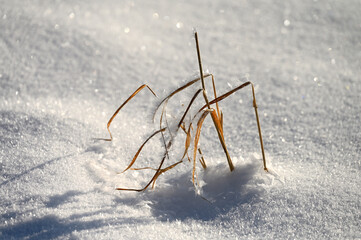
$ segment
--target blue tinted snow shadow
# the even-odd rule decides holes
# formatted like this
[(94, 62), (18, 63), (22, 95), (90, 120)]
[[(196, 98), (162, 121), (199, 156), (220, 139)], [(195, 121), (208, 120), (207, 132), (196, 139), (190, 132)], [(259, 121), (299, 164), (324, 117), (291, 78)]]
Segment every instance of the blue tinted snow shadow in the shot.
[(52, 208), (56, 208), (61, 205), (71, 200), (74, 201), (72, 198), (78, 195), (84, 194), (83, 193), (79, 191), (75, 191), (71, 190), (62, 194), (58, 194), (50, 197), (49, 201), (45, 203), (46, 206)]
[(0, 187), (4, 186), (5, 185), (29, 174), (34, 171), (39, 169), (43, 169), (45, 166), (50, 165), (56, 162), (66, 159), (66, 158), (74, 156), (76, 154), (70, 154), (63, 156), (54, 158), (42, 163), (35, 166), (26, 170), (19, 174), (15, 174), (13, 175), (8, 179), (0, 183)]
[(195, 194), (194, 188), (189, 174), (184, 174), (174, 179), (168, 181), (167, 187), (158, 187), (153, 191), (149, 193), (149, 199), (152, 203), (153, 215), (162, 221), (168, 221), (192, 219), (208, 221), (228, 212), (233, 208), (245, 203), (253, 202), (258, 199), (264, 193), (264, 189), (256, 186), (257, 179), (255, 179), (256, 172), (259, 171), (259, 164), (250, 163), (242, 166), (238, 166), (232, 173), (225, 165), (219, 166), (213, 166), (213, 169), (207, 169), (203, 177), (206, 184), (202, 189), (203, 191), (202, 196)]
[(97, 220), (86, 222), (65, 222), (53, 215), (43, 216), (45, 217), (35, 219), (20, 223), (14, 225), (6, 228), (0, 229), (2, 234), (0, 237), (4, 239), (48, 239), (55, 238), (61, 236), (65, 236), (76, 230), (78, 231), (81, 230), (93, 228), (101, 225), (99, 220)]
[(0, 228), (0, 239), (45, 239), (63, 238), (68, 239), (72, 239), (76, 237), (71, 235), (74, 232), (79, 232), (84, 230), (88, 230), (101, 229), (108, 226), (113, 225), (118, 225), (123, 224), (130, 221), (141, 223), (145, 221), (143, 220), (128, 218), (123, 220), (115, 219), (107, 219), (97, 220), (97, 219), (86, 221), (79, 219), (83, 217), (82, 215), (77, 216), (75, 220), (72, 218), (62, 219), (56, 216), (52, 215), (48, 215), (43, 217), (34, 219), (16, 224), (11, 226)]
[[(88, 231), (102, 231), (110, 226), (121, 226), (128, 223), (141, 224), (149, 224), (150, 220), (133, 217), (120, 218), (117, 216), (110, 216), (115, 211), (112, 209), (106, 208), (95, 211), (90, 211), (78, 214), (73, 214), (68, 217), (64, 218), (59, 217), (53, 214), (35, 218), (4, 227), (0, 227), (0, 239), (28, 239), (32, 240), (39, 239), (53, 239), (57, 238), (64, 239), (78, 239), (73, 233), (90, 230)], [(63, 203), (68, 198), (76, 195), (87, 194), (85, 193), (79, 193), (74, 191), (70, 191), (62, 195), (56, 195), (48, 202), (53, 208)], [(10, 219), (10, 218), (20, 214), (19, 211), (0, 216), (4, 219)], [(108, 219), (103, 217), (99, 220), (99, 216), (103, 216), (105, 215), (109, 215)], [(83, 220), (86, 218), (91, 220)], [(55, 198), (60, 198), (54, 201)]]

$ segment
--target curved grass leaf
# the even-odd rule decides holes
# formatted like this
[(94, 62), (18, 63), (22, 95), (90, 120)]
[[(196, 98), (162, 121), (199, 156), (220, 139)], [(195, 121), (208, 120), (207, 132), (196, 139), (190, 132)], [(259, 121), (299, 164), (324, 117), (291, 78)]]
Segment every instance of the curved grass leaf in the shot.
[(107, 129), (110, 135), (110, 138), (108, 139), (99, 139), (97, 140), (112, 141), (112, 135), (109, 128), (113, 120), (122, 108), (136, 95), (144, 88), (148, 88), (151, 93), (156, 97), (158, 96), (155, 93), (148, 85), (144, 84), (143, 84), (129, 97), (128, 98), (115, 112), (110, 119), (107, 124)]
[(155, 132), (149, 137), (146, 140), (141, 146), (138, 150), (134, 157), (133, 158), (131, 162), (126, 169), (121, 172), (123, 173), (129, 169), (130, 169), (133, 164), (134, 164), (140, 153), (143, 148), (149, 140), (159, 133), (163, 132), (167, 129), (165, 128), (163, 128)]
[[(200, 81), (200, 78), (196, 78), (196, 79), (190, 81), (177, 89), (171, 93), (160, 102), (157, 106), (153, 114), (153, 122), (155, 118), (155, 116), (160, 106), (167, 100), (168, 100), (176, 94), (191, 86), (192, 85), (197, 82)], [(204, 76), (205, 78), (211, 76), (211, 74), (205, 74)]]
[(196, 132), (194, 139), (194, 146), (193, 159), (193, 163), (192, 180), (192, 181), (195, 186), (195, 178), (196, 166), (196, 162), (197, 148), (200, 136), (201, 130), (201, 128), (205, 119), (210, 111), (206, 110), (207, 111), (204, 111), (199, 120), (198, 120)]
[[(246, 82), (230, 91), (216, 98), (209, 102), (210, 105), (217, 103), (223, 100), (232, 94), (241, 89), (251, 84), (251, 82)], [(199, 111), (200, 112), (206, 108), (207, 106), (208, 105), (204, 105)]]

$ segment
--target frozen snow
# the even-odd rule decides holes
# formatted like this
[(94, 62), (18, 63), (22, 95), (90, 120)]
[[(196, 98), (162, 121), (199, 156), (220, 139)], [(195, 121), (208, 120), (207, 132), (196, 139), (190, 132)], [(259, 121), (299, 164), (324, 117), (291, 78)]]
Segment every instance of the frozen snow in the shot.
[[(361, 74), (361, 2), (356, 0), (343, 1), (177, 1), (52, 1), (0, 1), (0, 144), (0, 239), (265, 239), (361, 239), (361, 162), (360, 158)], [(191, 179), (192, 165), (186, 162), (160, 176), (155, 189), (141, 193), (116, 191), (115, 187), (143, 187), (150, 178), (152, 171), (131, 171), (121, 174), (141, 144), (157, 127), (149, 119), (158, 101), (149, 92), (143, 91), (127, 105), (112, 123), (113, 142), (100, 142), (93, 139), (107, 137), (106, 123), (120, 104), (141, 84), (148, 83), (161, 98), (199, 73), (192, 28), (198, 31), (204, 69), (214, 74), (219, 94), (248, 80), (255, 84), (269, 173), (263, 171), (258, 137), (250, 89), (243, 89), (220, 103), (225, 116), (225, 138), (236, 168), (231, 174), (211, 123), (208, 119), (203, 128), (200, 144), (209, 168), (205, 171), (197, 168), (201, 195), (196, 195)], [(155, 138), (144, 148), (136, 166), (158, 166), (162, 152), (161, 141)], [(175, 150), (171, 152), (171, 161), (176, 162), (180, 152)], [(186, 102), (188, 98), (178, 97), (174, 104)], [(175, 146), (182, 146), (182, 140), (178, 139)]]

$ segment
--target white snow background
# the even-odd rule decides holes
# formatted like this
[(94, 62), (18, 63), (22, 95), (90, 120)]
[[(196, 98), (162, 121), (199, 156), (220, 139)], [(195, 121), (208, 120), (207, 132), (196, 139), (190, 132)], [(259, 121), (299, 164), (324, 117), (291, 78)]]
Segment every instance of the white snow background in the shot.
[[(361, 87), (361, 2), (356, 0), (344, 1), (164, 1), (42, 1), (2, 0), (0, 7), (0, 239), (270, 239), (361, 239), (360, 145)], [(204, 69), (214, 74), (219, 93), (224, 93), (248, 80), (255, 84), (265, 149), (271, 173), (264, 173), (250, 88), (242, 89), (219, 104), (224, 111), (225, 138), (236, 168), (231, 174), (210, 119), (204, 123), (200, 144), (208, 166), (208, 170), (197, 169), (202, 186), (202, 193), (210, 202), (196, 195), (191, 181), (192, 165), (186, 162), (160, 176), (155, 189), (141, 193), (116, 191), (115, 187), (143, 187), (152, 176), (153, 171), (129, 171), (123, 174), (117, 174), (127, 166), (140, 145), (157, 127), (150, 117), (159, 99), (199, 74), (193, 31), (194, 26), (198, 32)], [(93, 141), (93, 138), (108, 137), (106, 123), (123, 101), (142, 83), (147, 83), (159, 96), (158, 100), (144, 89), (123, 109), (111, 125), (114, 142)], [(136, 163), (136, 167), (157, 166), (161, 159), (162, 149), (160, 139), (154, 138), (144, 149)], [(183, 145), (184, 136), (179, 135), (167, 165), (177, 161)], [(174, 108), (189, 100), (189, 91), (173, 101)]]

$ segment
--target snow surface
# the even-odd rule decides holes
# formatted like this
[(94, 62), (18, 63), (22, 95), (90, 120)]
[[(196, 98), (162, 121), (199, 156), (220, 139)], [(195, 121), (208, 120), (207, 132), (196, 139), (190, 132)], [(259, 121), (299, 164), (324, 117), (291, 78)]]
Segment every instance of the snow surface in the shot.
[[(361, 1), (346, 1), (164, 1), (44, 1), (40, 0), (26, 1), (0, 1), (0, 174), (0, 239), (268, 239), (361, 239), (360, 140), (361, 93)], [(107, 137), (106, 123), (119, 105), (141, 84), (148, 83), (161, 98), (196, 75), (198, 68), (192, 27), (198, 31), (204, 68), (215, 74), (219, 93), (225, 92), (249, 79), (255, 84), (266, 154), (271, 172), (263, 172), (250, 89), (243, 89), (221, 103), (225, 116), (225, 136), (236, 170), (230, 174), (225, 158), (210, 121), (206, 119), (200, 143), (209, 166), (207, 171), (198, 170), (203, 195), (209, 202), (196, 195), (191, 180), (191, 164), (183, 163), (160, 177), (156, 188), (142, 193), (116, 191), (114, 187), (143, 187), (153, 172), (138, 171), (116, 174), (127, 166), (138, 147), (157, 127), (149, 119), (158, 101), (149, 92), (143, 91), (121, 111), (111, 127), (114, 137), (114, 142), (93, 141), (93, 138)], [(159, 140), (152, 140), (138, 159), (137, 166), (158, 166), (162, 150)], [(176, 162), (180, 152), (174, 149), (171, 160)], [(176, 99), (175, 106), (188, 99)], [(183, 144), (181, 135), (175, 146)]]

